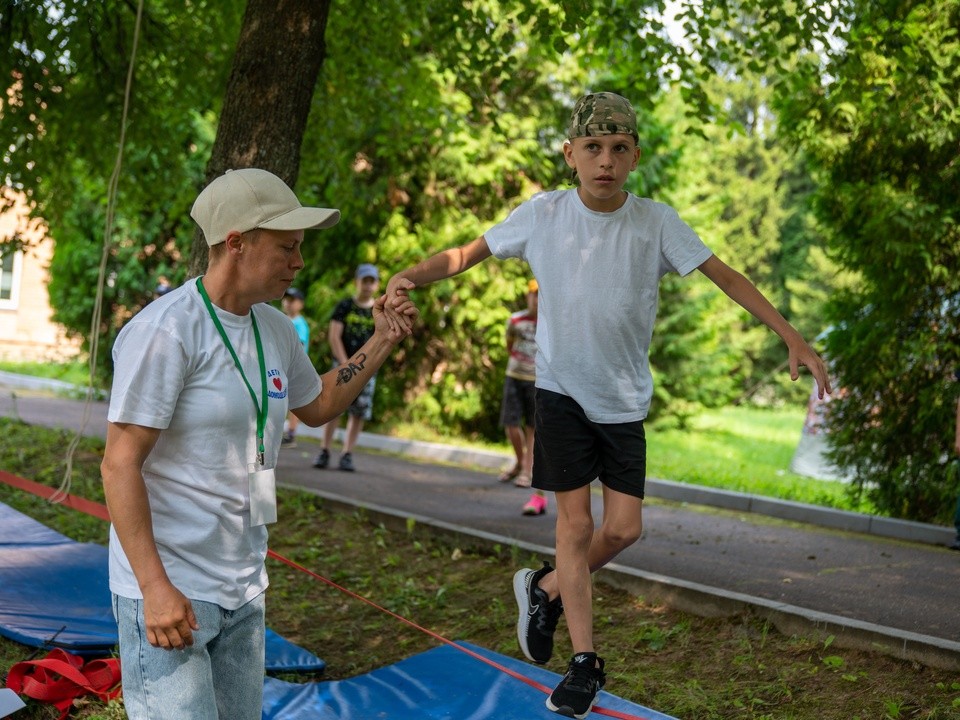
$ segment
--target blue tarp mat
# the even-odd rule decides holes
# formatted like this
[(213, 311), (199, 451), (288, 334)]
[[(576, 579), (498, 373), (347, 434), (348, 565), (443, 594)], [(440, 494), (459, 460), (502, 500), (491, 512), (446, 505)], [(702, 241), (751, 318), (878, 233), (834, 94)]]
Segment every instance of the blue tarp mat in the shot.
[[(0, 634), (30, 647), (56, 646), (81, 655), (101, 655), (110, 653), (117, 642), (117, 631), (112, 612), (108, 578), (108, 551), (104, 546), (88, 543), (78, 543), (0, 502)], [(266, 669), (273, 672), (321, 672), (326, 665), (322, 659), (267, 629), (266, 638)]]
[[(263, 720), (374, 720), (380, 718), (395, 720), (533, 720), (556, 720), (557, 716), (545, 708), (545, 693), (457, 649), (444, 645), (383, 668), (346, 680), (298, 684), (267, 678), (264, 686)], [(465, 647), (514, 671), (551, 688), (555, 687), (561, 676), (548, 670), (466, 643), (460, 643)], [(597, 705), (644, 720), (672, 720), (676, 719), (601, 691)]]
[(117, 642), (117, 631), (111, 608), (111, 598), (107, 578), (108, 551), (102, 545), (78, 543), (0, 502), (0, 634), (28, 646), (38, 647), (55, 638), (50, 644), (81, 654), (107, 654)]
[(267, 628), (265, 636), (265, 668), (267, 672), (306, 672), (321, 673), (327, 665), (324, 660)]

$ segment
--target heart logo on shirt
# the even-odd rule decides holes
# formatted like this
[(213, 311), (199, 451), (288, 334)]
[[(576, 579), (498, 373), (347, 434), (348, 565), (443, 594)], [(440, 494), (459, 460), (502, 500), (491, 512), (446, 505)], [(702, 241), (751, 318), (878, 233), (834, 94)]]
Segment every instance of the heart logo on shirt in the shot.
[(272, 381), (277, 390), (282, 390), (282, 382), (279, 377), (274, 377)]

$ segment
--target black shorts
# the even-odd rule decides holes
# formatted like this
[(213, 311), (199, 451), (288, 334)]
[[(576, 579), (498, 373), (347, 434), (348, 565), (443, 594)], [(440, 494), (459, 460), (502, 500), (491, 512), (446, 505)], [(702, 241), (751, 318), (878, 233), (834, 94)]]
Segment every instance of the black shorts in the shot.
[(505, 427), (510, 426), (520, 426), (522, 421), (529, 427), (534, 427), (535, 409), (535, 396), (536, 390), (534, 381), (520, 380), (506, 375), (504, 383), (500, 420), (500, 424)]
[(646, 445), (643, 421), (615, 424), (600, 424), (589, 420), (578, 403), (568, 396), (542, 389), (536, 389), (536, 419), (534, 444), (533, 487), (554, 492), (571, 490), (588, 485), (595, 477), (613, 490), (640, 498), (644, 497), (646, 466)]

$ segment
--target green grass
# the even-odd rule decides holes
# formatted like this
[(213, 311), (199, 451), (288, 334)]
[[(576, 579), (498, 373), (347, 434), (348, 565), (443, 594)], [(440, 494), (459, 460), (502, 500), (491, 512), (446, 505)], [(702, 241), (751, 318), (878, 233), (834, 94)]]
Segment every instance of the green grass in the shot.
[(13, 373), (48, 379), (53, 379), (85, 387), (89, 384), (89, 367), (85, 362), (55, 363), (0, 361), (0, 370)]
[[(960, 717), (960, 679), (957, 674), (893, 659), (882, 654), (838, 649), (813, 636), (785, 635), (752, 617), (697, 618), (597, 582), (595, 590), (595, 639), (607, 663), (610, 692), (686, 720), (943, 720)], [(279, 522), (271, 530), (271, 548), (325, 577), (445, 637), (464, 640), (519, 658), (514, 632), (515, 609), (510, 580), (517, 566), (538, 564), (538, 559), (511, 547), (483, 544), (459, 547), (414, 523), (395, 531), (373, 522), (364, 512), (344, 512), (303, 491), (279, 491)], [(271, 559), (266, 621), (271, 628), (323, 658), (328, 664), (323, 678), (283, 677), (293, 681), (340, 679), (367, 672), (437, 646), (437, 641), (380, 611)], [(0, 418), (0, 468), (51, 485), (58, 485), (63, 469), (63, 451), (70, 434)], [(105, 543), (107, 523), (0, 484), (0, 500), (77, 540)], [(103, 498), (99, 477), (102, 443), (86, 440), (76, 458), (72, 492), (98, 501)], [(80, 720), (123, 720), (122, 705), (86, 701), (70, 715)], [(34, 650), (0, 638), (0, 676)], [(561, 673), (571, 648), (561, 620), (555, 657), (547, 667)], [(31, 703), (17, 720), (44, 720), (57, 717), (50, 707)]]
[(729, 407), (704, 412), (691, 420), (689, 429), (659, 428), (654, 424), (647, 432), (649, 476), (663, 479), (860, 512), (874, 512), (874, 508), (865, 502), (852, 499), (844, 482), (819, 480), (794, 474), (788, 469), (801, 434), (805, 413), (804, 409), (760, 409), (748, 407)]

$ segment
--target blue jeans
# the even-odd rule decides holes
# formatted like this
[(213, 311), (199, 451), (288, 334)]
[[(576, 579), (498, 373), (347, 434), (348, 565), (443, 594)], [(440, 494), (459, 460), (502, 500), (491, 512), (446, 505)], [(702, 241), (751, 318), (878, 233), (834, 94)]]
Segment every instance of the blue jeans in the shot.
[(194, 645), (183, 650), (166, 650), (150, 645), (147, 640), (142, 600), (125, 598), (113, 594), (113, 611), (118, 624), (123, 694), (127, 716), (133, 720), (261, 720), (264, 673), (264, 648), (265, 596), (261, 594), (237, 610), (228, 611), (215, 604), (191, 600), (200, 629), (193, 633)]

